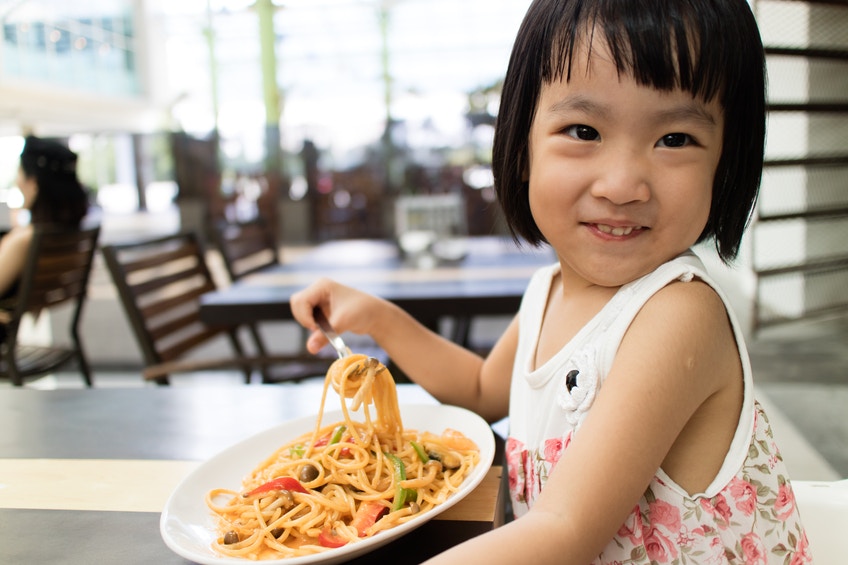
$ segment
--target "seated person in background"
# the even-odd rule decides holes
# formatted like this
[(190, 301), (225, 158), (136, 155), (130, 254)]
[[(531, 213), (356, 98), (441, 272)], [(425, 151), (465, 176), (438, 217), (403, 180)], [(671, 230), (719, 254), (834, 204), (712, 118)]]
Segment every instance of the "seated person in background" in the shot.
[[(17, 185), (24, 199), (22, 208), (29, 211), (29, 221), (17, 223), (0, 240), (0, 306), (14, 298), (17, 292), (17, 284), (24, 265), (35, 226), (52, 225), (69, 229), (78, 229), (88, 210), (89, 205), (88, 196), (76, 174), (77, 155), (61, 143), (27, 136), (21, 156), (17, 179)], [(0, 344), (5, 338), (3, 327), (0, 325)]]

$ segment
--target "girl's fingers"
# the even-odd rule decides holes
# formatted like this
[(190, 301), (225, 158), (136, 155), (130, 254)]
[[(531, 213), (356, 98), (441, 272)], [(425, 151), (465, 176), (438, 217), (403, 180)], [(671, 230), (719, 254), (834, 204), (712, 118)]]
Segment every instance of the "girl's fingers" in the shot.
[(319, 331), (313, 331), (309, 336), (306, 343), (306, 347), (309, 352), (313, 354), (316, 354), (324, 348), (329, 343), (325, 336)]
[(314, 307), (320, 304), (320, 295), (314, 292), (313, 286), (307, 288), (293, 294), (290, 300), (292, 314), (296, 321), (308, 329), (313, 329), (317, 327), (312, 314)]

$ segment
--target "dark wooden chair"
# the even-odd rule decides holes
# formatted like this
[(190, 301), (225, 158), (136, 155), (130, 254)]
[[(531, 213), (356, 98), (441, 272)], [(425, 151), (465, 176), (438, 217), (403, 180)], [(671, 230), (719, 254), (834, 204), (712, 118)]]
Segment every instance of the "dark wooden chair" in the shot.
[[(233, 222), (223, 221), (216, 223), (212, 232), (214, 241), (230, 279), (233, 283), (248, 275), (280, 265), (280, 259), (277, 239), (270, 227), (261, 217), (252, 220), (241, 222)], [(252, 325), (248, 329), (260, 354), (267, 356), (268, 351), (258, 325)], [(305, 331), (301, 331), (301, 342), (298, 349), (301, 354), (307, 355), (304, 344), (306, 335)]]
[[(146, 367), (143, 372), (144, 378), (168, 385), (170, 374), (215, 369), (241, 369), (245, 376), (245, 382), (250, 382), (254, 369), (261, 373), (264, 384), (324, 375), (332, 360), (296, 355), (268, 356), (259, 342), (256, 355), (248, 355), (239, 338), (237, 327), (207, 327), (199, 318), (199, 298), (205, 293), (215, 290), (216, 286), (205, 259), (205, 250), (195, 233), (180, 233), (138, 242), (103, 246), (102, 250), (105, 261), (142, 352)], [(201, 347), (219, 338), (227, 338), (234, 353), (230, 356), (212, 359), (192, 357)]]
[(213, 233), (216, 245), (219, 250), (230, 279), (235, 281), (249, 274), (278, 265), (280, 261), (276, 238), (267, 224), (261, 218), (245, 222), (220, 222), (216, 224)]
[[(54, 228), (35, 228), (33, 237), (16, 296), (5, 301), (6, 309), (0, 307), (0, 322), (4, 327), (6, 338), (0, 347), (0, 377), (9, 378), (13, 385), (22, 386), (25, 378), (46, 375), (75, 360), (87, 386), (92, 387), (91, 370), (82, 348), (79, 332), (79, 324), (84, 303), (100, 230), (99, 226), (87, 229), (71, 231)], [(63, 346), (59, 340), (50, 346), (25, 344), (20, 341), (20, 325), (26, 315), (37, 316), (46, 312), (55, 312), (67, 307), (71, 308), (68, 344)]]

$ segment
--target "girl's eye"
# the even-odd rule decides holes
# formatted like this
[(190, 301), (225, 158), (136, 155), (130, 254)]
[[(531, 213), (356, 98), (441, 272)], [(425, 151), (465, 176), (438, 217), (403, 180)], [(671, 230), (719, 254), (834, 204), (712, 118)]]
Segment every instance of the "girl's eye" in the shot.
[(585, 141), (597, 141), (600, 137), (598, 131), (589, 126), (583, 125), (575, 125), (567, 127), (564, 131), (565, 134), (577, 139)]
[(691, 144), (695, 141), (688, 134), (680, 133), (672, 133), (664, 136), (659, 140), (658, 145), (662, 147), (677, 148)]

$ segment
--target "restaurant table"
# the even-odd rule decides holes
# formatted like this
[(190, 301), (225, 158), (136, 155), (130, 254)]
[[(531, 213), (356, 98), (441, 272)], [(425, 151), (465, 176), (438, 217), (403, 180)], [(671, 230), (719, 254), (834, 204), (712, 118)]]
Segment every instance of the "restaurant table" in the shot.
[(290, 296), (321, 277), (328, 277), (393, 302), (427, 326), (437, 330), (440, 319), (451, 318), (456, 321), (451, 337), (466, 346), (470, 319), (475, 316), (511, 315), (516, 312), (531, 275), (541, 266), (553, 263), (557, 259), (549, 247), (535, 248), (526, 244), (519, 246), (509, 237), (489, 236), (463, 238), (446, 242), (436, 251), (442, 259), (422, 268), (420, 258), (405, 257), (395, 242), (387, 240), (340, 240), (320, 244), (302, 256), (282, 264), (245, 277), (228, 287), (201, 296), (200, 315), (204, 323), (213, 326), (230, 326), (266, 320), (291, 320)]
[[(201, 387), (197, 386), (40, 390), (14, 388), (0, 389), (0, 563), (7, 564), (154, 564), (188, 563), (166, 546), (159, 533), (159, 518), (168, 497), (182, 478), (204, 461), (229, 446), (266, 429), (292, 419), (317, 414), (323, 383), (307, 381), (298, 384)], [(414, 531), (349, 563), (416, 563), (447, 548), (498, 526), (503, 520), (504, 495), (500, 464), (503, 456), (503, 441), (495, 434), (497, 449), (493, 466), (481, 484), (462, 501)], [(416, 385), (398, 385), (399, 403), (436, 404), (434, 399)], [(250, 468), (259, 461), (244, 463)]]

